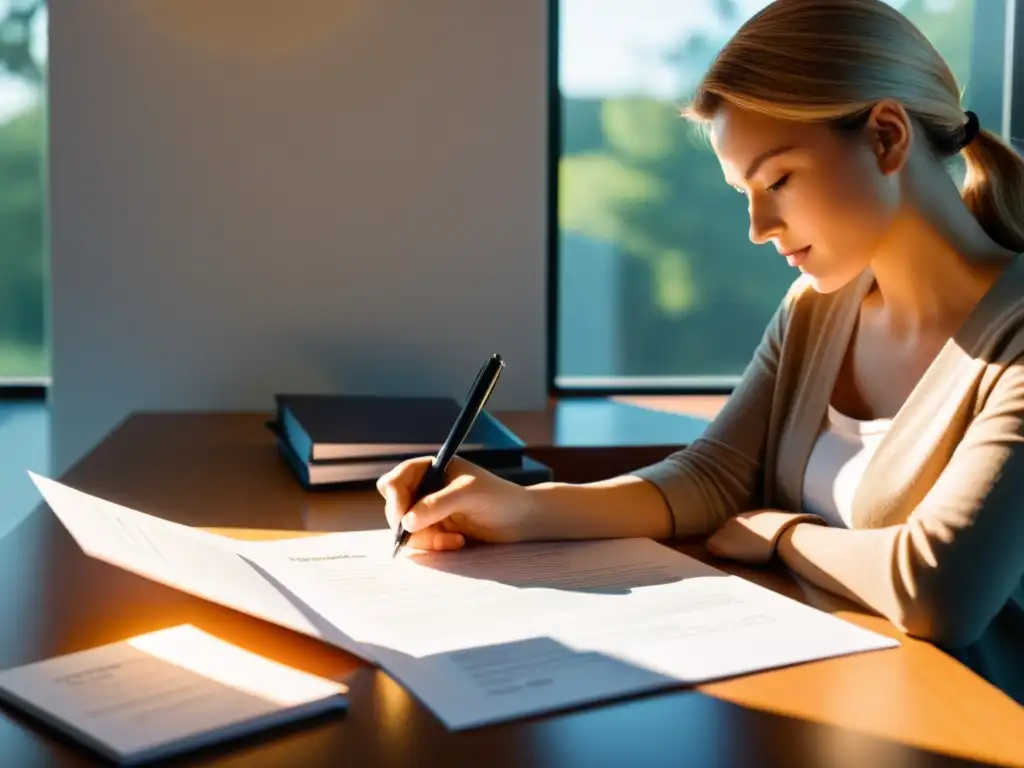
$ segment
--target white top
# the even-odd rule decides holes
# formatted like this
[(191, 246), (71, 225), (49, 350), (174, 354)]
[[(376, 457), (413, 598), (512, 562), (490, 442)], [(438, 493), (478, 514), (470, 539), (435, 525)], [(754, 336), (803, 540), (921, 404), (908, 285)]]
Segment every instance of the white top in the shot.
[(891, 423), (891, 419), (880, 419), (865, 421), (853, 419), (843, 414), (830, 405), (825, 425), (814, 446), (805, 471), (803, 494), (803, 504), (805, 511), (822, 516), (830, 525), (847, 528), (851, 527), (851, 509), (854, 496), (868, 462)]

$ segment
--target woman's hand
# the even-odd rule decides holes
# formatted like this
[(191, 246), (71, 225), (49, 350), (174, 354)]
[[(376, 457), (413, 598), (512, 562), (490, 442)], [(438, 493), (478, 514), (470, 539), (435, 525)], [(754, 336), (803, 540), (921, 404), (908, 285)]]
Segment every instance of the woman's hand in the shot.
[(390, 526), (394, 531), (400, 522), (411, 534), (407, 547), (424, 550), (448, 550), (461, 548), (468, 537), (476, 540), (493, 543), (513, 542), (525, 539), (525, 528), (532, 511), (533, 500), (526, 488), (501, 478), (457, 456), (450, 464), (447, 473), (448, 481), (444, 488), (411, 505), (412, 494), (433, 458), (427, 456), (405, 461), (379, 479), (376, 487), (385, 500), (385, 512)]

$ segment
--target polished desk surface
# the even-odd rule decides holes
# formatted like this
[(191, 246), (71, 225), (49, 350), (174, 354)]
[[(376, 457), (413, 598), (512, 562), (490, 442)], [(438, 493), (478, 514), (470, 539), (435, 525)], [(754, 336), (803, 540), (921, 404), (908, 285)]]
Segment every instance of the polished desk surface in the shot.
[[(888, 624), (777, 570), (745, 569), (720, 562), (716, 565), (863, 626), (901, 639), (900, 648), (817, 662), (454, 734), (384, 673), (333, 647), (150, 582), (84, 556), (44, 504), (0, 542), (0, 668), (27, 663), (188, 621), (236, 643), (311, 672), (342, 680), (351, 687), (348, 714), (197, 754), (183, 761), (190, 765), (563, 765), (940, 765), (971, 764), (1024, 765), (1024, 709), (931, 645), (902, 636)], [(263, 414), (139, 414), (128, 419), (62, 478), (69, 485), (158, 516), (240, 537), (259, 538), (384, 527), (382, 504), (374, 492), (304, 492), (278, 457)], [(90, 754), (10, 709), (0, 709), (0, 765), (96, 765)], [(550, 451), (573, 440), (550, 427), (557, 414), (499, 414), (514, 431), (530, 432), (539, 447)], [(679, 549), (707, 560), (698, 541), (680, 544)], [(568, 466), (576, 449), (562, 446)]]

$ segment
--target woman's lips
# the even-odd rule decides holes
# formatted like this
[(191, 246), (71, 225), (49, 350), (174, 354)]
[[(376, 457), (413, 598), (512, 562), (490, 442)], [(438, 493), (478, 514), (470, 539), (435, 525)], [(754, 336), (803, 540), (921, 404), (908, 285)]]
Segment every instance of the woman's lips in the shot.
[(811, 249), (810, 246), (804, 248), (785, 255), (788, 263), (792, 267), (799, 267), (805, 262)]

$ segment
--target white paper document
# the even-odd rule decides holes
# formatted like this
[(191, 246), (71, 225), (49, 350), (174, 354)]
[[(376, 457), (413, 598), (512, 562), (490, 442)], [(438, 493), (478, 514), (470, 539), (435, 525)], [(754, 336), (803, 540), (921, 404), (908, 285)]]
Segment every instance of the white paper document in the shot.
[[(125, 568), (325, 640), (374, 661), (407, 687), (451, 729), (461, 729), (672, 686), (696, 683), (824, 658), (897, 646), (896, 640), (874, 633), (707, 565), (648, 539), (613, 540), (484, 546), (444, 553), (412, 553), (391, 559), (392, 533), (386, 530), (331, 534), (267, 542), (240, 542), (175, 525), (176, 537), (162, 537), (144, 562), (138, 553)], [(129, 560), (128, 543), (114, 533), (129, 524), (174, 525), (85, 495), (49, 480), (33, 477), (51, 506), (88, 554), (120, 564)], [(200, 543), (225, 557), (223, 589), (216, 569), (200, 585), (175, 571), (187, 554), (178, 550)]]
[(338, 628), (315, 620), (301, 603), (290, 600), (239, 554), (246, 543), (161, 519), (84, 493), (33, 473), (29, 473), (47, 503), (86, 554), (171, 587), (328, 642), (358, 655), (363, 650)]
[(374, 629), (352, 631), (373, 641), (372, 651), (380, 665), (412, 691), (453, 730), (656, 689), (708, 681), (828, 657), (898, 646), (897, 642), (716, 569), (648, 539), (505, 545), (473, 548), (453, 553), (428, 553), (390, 561), (391, 533), (384, 531), (358, 534), (367, 547), (366, 559), (331, 558), (329, 552), (344, 552), (352, 534), (330, 534), (314, 539), (296, 539), (255, 545), (266, 555), (308, 553), (304, 568), (281, 579), (327, 619), (347, 628), (347, 616), (358, 617)]
[(183, 625), (0, 672), (0, 699), (26, 710), (119, 764), (136, 764), (170, 756), (302, 718), (347, 708), (346, 686), (276, 663), (212, 636), (190, 625)]

